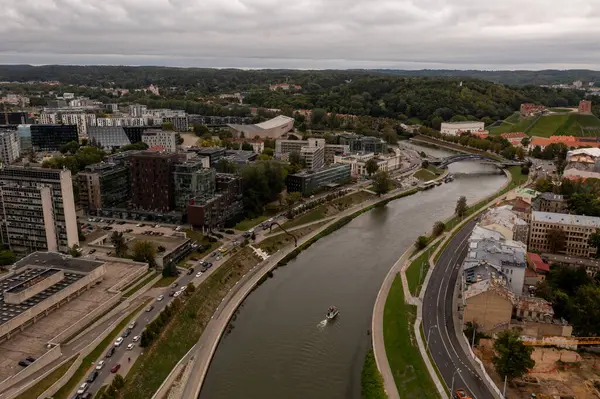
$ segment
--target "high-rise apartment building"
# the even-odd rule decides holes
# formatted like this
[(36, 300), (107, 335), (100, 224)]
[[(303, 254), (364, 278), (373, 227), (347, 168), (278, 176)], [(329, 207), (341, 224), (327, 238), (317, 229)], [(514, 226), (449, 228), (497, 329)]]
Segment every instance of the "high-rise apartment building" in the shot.
[(79, 242), (71, 173), (68, 169), (60, 170), (26, 167), (6, 166), (0, 169), (0, 232), (2, 243), (14, 251), (20, 253), (27, 253), (39, 250), (58, 251), (67, 251)]
[(191, 200), (199, 197), (212, 196), (216, 188), (215, 180), (216, 174), (215, 169), (203, 167), (203, 161), (199, 158), (192, 159), (175, 165), (174, 178), (175, 202), (175, 208), (182, 211), (186, 211), (186, 207)]
[(20, 139), (17, 131), (10, 129), (0, 129), (0, 162), (4, 165), (8, 165), (14, 162), (20, 155)]
[(30, 127), (32, 146), (34, 151), (57, 151), (64, 145), (73, 141), (78, 142), (78, 134), (76, 125), (57, 125), (59, 124), (43, 125), (31, 125)]
[(178, 155), (174, 153), (144, 151), (131, 155), (129, 159), (131, 171), (131, 185), (132, 195), (131, 204), (135, 207), (145, 210), (151, 210), (159, 212), (166, 212), (173, 209), (175, 203), (173, 181), (173, 173), (175, 170), (175, 165), (178, 161)]
[(310, 146), (302, 147), (300, 151), (300, 155), (304, 162), (305, 168), (312, 170), (316, 170), (322, 168), (324, 165), (324, 160), (325, 150), (324, 146)]
[(169, 152), (177, 152), (176, 134), (175, 132), (158, 130), (153, 130), (151, 131), (147, 131), (142, 134), (142, 142), (146, 143), (149, 148), (156, 147), (160, 147), (160, 149)]
[(117, 207), (121, 205), (125, 205), (131, 197), (131, 174), (128, 166), (124, 163), (110, 162), (89, 165), (85, 171), (78, 173), (77, 178), (79, 186), (79, 205), (87, 212), (93, 212), (105, 208)]

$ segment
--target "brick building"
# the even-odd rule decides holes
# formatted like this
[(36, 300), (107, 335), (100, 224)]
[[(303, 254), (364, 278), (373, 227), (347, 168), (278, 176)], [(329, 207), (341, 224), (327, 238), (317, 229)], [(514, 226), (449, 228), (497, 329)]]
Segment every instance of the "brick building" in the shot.
[(581, 100), (578, 107), (578, 112), (580, 113), (591, 114), (592, 112), (592, 102), (587, 100)]

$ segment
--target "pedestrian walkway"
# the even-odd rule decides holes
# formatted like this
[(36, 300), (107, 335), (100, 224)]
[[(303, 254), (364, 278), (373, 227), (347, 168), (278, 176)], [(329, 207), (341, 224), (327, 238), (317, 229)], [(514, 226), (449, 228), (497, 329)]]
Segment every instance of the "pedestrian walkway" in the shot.
[(265, 260), (269, 257), (269, 254), (262, 250), (263, 249), (252, 247), (254, 246), (250, 245), (249, 246), (255, 253), (258, 256), (264, 261)]

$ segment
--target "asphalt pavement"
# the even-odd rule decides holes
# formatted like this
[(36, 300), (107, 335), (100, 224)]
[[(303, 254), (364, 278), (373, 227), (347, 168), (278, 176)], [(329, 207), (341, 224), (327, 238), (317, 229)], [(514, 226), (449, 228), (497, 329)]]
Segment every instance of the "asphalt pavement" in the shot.
[(448, 387), (454, 391), (460, 388), (466, 389), (474, 399), (487, 399), (496, 397), (481, 378), (473, 365), (470, 355), (466, 354), (462, 347), (455, 330), (454, 318), (457, 313), (457, 309), (453, 309), (453, 295), (462, 262), (468, 252), (468, 239), (477, 221), (471, 221), (464, 226), (454, 237), (441, 255), (433, 271), (423, 299), (423, 327), (426, 343), (443, 379)]

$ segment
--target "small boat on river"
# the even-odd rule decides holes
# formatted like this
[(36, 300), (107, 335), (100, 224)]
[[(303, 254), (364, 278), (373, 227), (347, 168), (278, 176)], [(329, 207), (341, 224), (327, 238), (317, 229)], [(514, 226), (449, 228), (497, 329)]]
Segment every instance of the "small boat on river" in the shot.
[(330, 320), (331, 320), (338, 316), (339, 312), (337, 308), (334, 306), (330, 306), (326, 315), (327, 319)]

